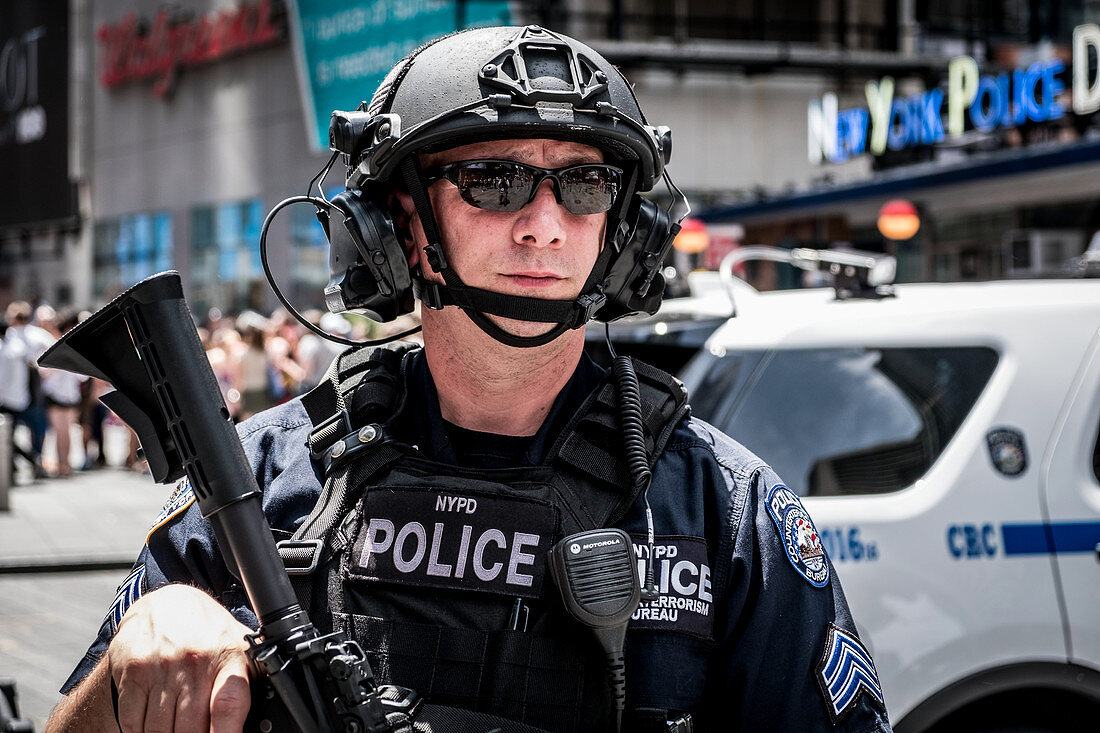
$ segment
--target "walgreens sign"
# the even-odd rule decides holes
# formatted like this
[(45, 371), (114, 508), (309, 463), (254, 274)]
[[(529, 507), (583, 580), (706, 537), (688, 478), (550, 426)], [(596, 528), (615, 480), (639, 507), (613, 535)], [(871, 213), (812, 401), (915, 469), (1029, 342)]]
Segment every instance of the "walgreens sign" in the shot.
[(96, 33), (99, 46), (99, 81), (109, 89), (140, 80), (154, 79), (153, 92), (159, 97), (169, 97), (174, 91), (182, 69), (204, 65), (282, 41), (287, 37), (285, 9), (277, 0), (260, 0), (255, 4), (243, 4), (197, 17), (191, 12), (162, 8), (151, 21), (130, 12), (117, 23), (100, 25)]

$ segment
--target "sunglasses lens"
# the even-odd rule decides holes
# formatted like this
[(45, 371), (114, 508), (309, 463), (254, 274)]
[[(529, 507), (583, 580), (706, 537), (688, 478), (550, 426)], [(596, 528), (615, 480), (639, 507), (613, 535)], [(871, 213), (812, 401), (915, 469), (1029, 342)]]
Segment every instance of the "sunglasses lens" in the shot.
[(534, 178), (534, 171), (506, 162), (480, 161), (470, 163), (457, 169), (457, 179), (456, 184), (464, 201), (477, 208), (493, 211), (512, 212), (520, 210), (529, 200)]
[(561, 187), (560, 192), (563, 204), (571, 213), (580, 215), (600, 213), (609, 210), (613, 204), (620, 188), (620, 174), (618, 170), (605, 165), (594, 164), (578, 166), (569, 169), (560, 175)]
[[(506, 161), (471, 161), (454, 165), (447, 177), (456, 185), (463, 200), (472, 206), (485, 210), (504, 212), (520, 211), (531, 199), (534, 187), (544, 176), (554, 172)], [(564, 169), (557, 177), (560, 198), (563, 206), (573, 214), (582, 215), (605, 212), (611, 208), (621, 188), (621, 171), (611, 166), (600, 164), (583, 164)]]

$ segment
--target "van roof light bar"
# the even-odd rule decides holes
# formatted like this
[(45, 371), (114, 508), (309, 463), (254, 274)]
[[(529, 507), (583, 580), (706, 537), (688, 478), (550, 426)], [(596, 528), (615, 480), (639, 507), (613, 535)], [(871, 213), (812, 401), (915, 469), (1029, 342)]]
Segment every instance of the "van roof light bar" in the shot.
[(733, 269), (743, 262), (756, 260), (784, 262), (804, 270), (828, 272), (834, 276), (834, 288), (838, 300), (857, 299), (879, 299), (893, 296), (892, 284), (896, 274), (896, 258), (890, 255), (853, 250), (821, 250), (809, 248), (788, 249), (761, 245), (751, 245), (735, 249), (722, 260), (719, 270), (721, 279), (736, 313), (734, 300)]

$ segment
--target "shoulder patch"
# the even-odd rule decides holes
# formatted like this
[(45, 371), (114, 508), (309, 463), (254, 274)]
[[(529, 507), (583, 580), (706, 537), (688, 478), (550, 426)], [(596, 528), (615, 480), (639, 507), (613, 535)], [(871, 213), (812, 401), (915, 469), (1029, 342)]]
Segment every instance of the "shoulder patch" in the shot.
[(187, 508), (196, 498), (189, 480), (186, 476), (178, 482), (173, 492), (161, 510), (147, 534), (146, 544), (153, 533)]
[(829, 581), (829, 565), (820, 536), (809, 515), (794, 492), (782, 484), (776, 484), (768, 493), (766, 501), (767, 510), (773, 521), (782, 540), (787, 557), (794, 568), (809, 582), (816, 587), (824, 587)]
[(861, 696), (866, 696), (870, 704), (881, 712), (885, 712), (882, 690), (872, 658), (860, 641), (853, 635), (830, 622), (822, 658), (815, 671), (815, 676), (824, 698), (829, 715), (834, 725), (839, 724), (857, 704)]
[[(628, 629), (647, 629), (682, 633), (705, 639), (713, 639), (714, 618), (710, 563), (706, 541), (701, 538), (681, 536), (656, 536), (653, 551), (654, 577), (660, 595), (653, 601), (642, 600), (631, 617)], [(644, 579), (649, 555), (649, 550), (644, 533), (632, 535), (639, 579)]]
[(128, 608), (142, 596), (147, 589), (145, 564), (141, 564), (131, 572), (119, 587), (114, 601), (106, 619), (110, 624), (112, 635), (116, 632), (121, 621)]

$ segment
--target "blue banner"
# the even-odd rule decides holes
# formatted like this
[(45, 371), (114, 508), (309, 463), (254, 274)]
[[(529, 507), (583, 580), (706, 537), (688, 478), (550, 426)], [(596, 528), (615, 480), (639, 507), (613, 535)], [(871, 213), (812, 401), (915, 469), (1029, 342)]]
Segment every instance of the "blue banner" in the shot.
[(310, 143), (317, 150), (327, 150), (329, 120), (333, 109), (352, 110), (371, 98), (376, 87), (396, 62), (424, 43), (460, 28), (489, 25), (508, 25), (513, 23), (509, 3), (504, 0), (379, 0), (355, 3), (343, 0), (289, 0), (293, 41)]

